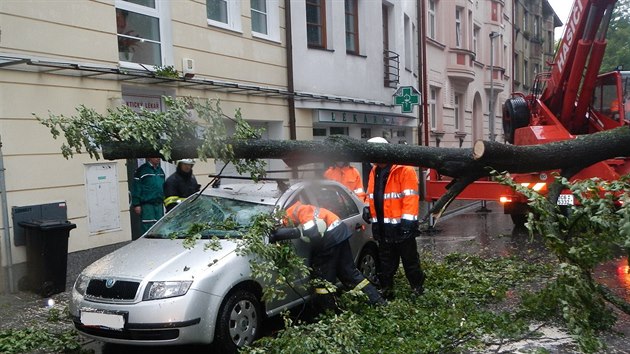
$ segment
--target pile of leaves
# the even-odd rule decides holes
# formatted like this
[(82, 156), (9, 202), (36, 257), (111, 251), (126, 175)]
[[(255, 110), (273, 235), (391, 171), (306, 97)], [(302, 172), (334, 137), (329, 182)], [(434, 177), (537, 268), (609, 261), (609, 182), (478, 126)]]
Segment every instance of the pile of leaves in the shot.
[(275, 336), (260, 339), (250, 348), (246, 348), (246, 353), (349, 353), (393, 353), (462, 352), (479, 349), (531, 335), (529, 316), (507, 303), (515, 303), (514, 289), (524, 289), (532, 280), (551, 279), (556, 269), (549, 262), (529, 263), (513, 258), (498, 258), (484, 259), (479, 256), (453, 253), (441, 261), (434, 261), (430, 255), (424, 255), (423, 267), (427, 275), (426, 292), (420, 297), (413, 296), (401, 272), (397, 273), (395, 299), (385, 306), (368, 307), (361, 295), (346, 293), (341, 298), (341, 310), (335, 313), (331, 312), (320, 315), (315, 322), (297, 320), (287, 317), (287, 327)]

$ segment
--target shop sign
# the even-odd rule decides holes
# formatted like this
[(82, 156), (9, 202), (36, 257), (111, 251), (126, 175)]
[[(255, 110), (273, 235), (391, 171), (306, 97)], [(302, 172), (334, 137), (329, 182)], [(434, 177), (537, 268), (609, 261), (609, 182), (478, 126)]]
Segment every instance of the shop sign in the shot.
[(369, 125), (379, 125), (404, 126), (410, 120), (415, 118), (410, 117), (386, 115), (373, 113), (359, 112), (350, 112), (326, 110), (317, 110), (317, 116), (318, 122), (335, 123), (360, 124)]
[(162, 111), (162, 101), (160, 96), (138, 95), (123, 95), (123, 99), (125, 103), (125, 105), (135, 112), (139, 112), (143, 108), (147, 110), (154, 111)]

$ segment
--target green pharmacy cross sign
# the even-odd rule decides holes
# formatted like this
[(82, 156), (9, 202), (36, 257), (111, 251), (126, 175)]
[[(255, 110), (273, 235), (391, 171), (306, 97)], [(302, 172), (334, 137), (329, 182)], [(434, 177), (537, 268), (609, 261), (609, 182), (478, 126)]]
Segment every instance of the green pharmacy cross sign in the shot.
[(415, 89), (411, 86), (405, 86), (400, 88), (394, 96), (394, 105), (401, 106), (401, 113), (413, 113), (413, 105), (419, 105), (420, 101), (420, 96)]

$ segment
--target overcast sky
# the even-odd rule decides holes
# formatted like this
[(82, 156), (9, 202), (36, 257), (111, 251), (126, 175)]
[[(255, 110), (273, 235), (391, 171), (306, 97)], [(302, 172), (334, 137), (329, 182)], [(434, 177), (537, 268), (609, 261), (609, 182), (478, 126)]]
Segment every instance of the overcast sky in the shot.
[[(574, 0), (548, 0), (548, 1), (564, 25), (566, 23), (571, 9), (573, 5)], [(563, 27), (558, 27), (555, 31), (555, 39), (558, 40), (562, 36), (563, 32)]]

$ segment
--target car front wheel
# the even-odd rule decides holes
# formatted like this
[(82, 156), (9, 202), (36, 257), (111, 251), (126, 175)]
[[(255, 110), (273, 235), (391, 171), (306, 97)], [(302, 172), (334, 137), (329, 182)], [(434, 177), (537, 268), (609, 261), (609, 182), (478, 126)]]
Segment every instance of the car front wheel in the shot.
[(228, 295), (224, 300), (219, 312), (217, 327), (216, 341), (221, 353), (236, 353), (238, 349), (251, 344), (257, 337), (260, 330), (261, 322), (261, 306), (259, 301), (255, 295), (245, 290), (238, 290)]
[(378, 284), (378, 275), (377, 271), (378, 257), (376, 250), (372, 247), (369, 246), (364, 248), (360, 255), (358, 259), (358, 263), (357, 267), (362, 274), (373, 284)]

